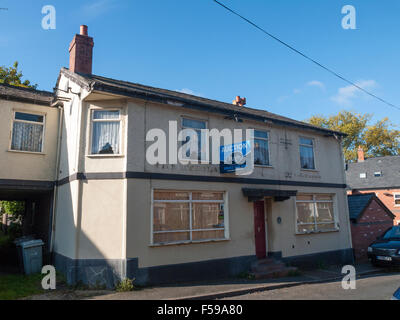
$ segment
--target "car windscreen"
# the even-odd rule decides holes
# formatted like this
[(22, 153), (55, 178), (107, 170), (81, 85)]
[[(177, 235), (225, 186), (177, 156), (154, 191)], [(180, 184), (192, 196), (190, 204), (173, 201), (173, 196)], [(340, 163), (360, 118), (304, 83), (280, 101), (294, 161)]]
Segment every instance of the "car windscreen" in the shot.
[(398, 226), (396, 226), (387, 231), (383, 237), (383, 239), (387, 240), (388, 239), (394, 239), (392, 238), (400, 239), (400, 227)]

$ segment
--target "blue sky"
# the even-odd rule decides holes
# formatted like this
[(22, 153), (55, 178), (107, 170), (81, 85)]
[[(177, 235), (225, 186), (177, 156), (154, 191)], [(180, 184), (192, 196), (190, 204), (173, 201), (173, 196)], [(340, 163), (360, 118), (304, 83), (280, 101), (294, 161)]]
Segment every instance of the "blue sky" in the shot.
[[(68, 45), (81, 24), (87, 24), (95, 42), (93, 73), (100, 75), (173, 90), (179, 90), (230, 103), (237, 95), (247, 97), (247, 106), (266, 110), (303, 121), (315, 114), (330, 115), (344, 109), (365, 113), (373, 113), (376, 120), (387, 116), (395, 125), (400, 125), (400, 112), (356, 90), (274, 41), (220, 7), (211, 0), (92, 0), (88, 1), (34, 0), (0, 0), (0, 7), (9, 9), (0, 11), (0, 65), (9, 66), (17, 59), (26, 78), (39, 85), (40, 90), (53, 90), (60, 67), (68, 67)], [(263, 0), (220, 0), (298, 49), (379, 96), (400, 106), (400, 95), (398, 75), (400, 70), (400, 20), (398, 16), (400, 9), (400, 0), (354, 0), (343, 1), (299, 0), (269, 1)], [(341, 25), (343, 5), (351, 4), (356, 8), (357, 30), (344, 30)], [(56, 30), (42, 30), (42, 7), (49, 4), (56, 8)]]

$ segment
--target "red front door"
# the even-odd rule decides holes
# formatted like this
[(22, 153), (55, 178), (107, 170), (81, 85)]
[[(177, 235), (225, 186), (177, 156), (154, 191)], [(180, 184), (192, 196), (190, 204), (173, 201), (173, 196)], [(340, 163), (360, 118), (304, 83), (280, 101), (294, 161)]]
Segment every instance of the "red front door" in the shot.
[(256, 255), (258, 259), (262, 259), (266, 257), (266, 239), (265, 224), (264, 201), (256, 201), (258, 202), (254, 202), (254, 217), (255, 237)]

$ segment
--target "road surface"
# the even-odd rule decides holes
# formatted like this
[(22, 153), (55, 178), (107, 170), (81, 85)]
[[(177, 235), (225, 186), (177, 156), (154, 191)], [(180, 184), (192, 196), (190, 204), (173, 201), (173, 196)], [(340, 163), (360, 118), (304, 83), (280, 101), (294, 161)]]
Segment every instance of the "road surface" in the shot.
[(225, 299), (242, 300), (322, 300), (381, 300), (390, 300), (393, 294), (400, 286), (400, 273), (385, 273), (373, 275), (356, 280), (356, 290), (345, 290), (342, 288), (341, 281), (305, 285), (261, 292), (228, 298)]

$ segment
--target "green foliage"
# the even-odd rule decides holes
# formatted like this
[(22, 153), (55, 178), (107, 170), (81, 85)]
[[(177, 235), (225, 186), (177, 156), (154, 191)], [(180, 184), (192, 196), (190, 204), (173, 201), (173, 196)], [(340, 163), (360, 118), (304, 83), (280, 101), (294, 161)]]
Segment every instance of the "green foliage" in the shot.
[(128, 279), (126, 278), (117, 284), (116, 289), (117, 292), (129, 292), (135, 290), (135, 286), (133, 283), (135, 279)]
[(29, 80), (22, 80), (23, 76), (23, 75), (18, 69), (18, 62), (16, 61), (13, 65), (12, 67), (8, 67), (0, 66), (0, 83), (3, 83), (16, 86), (36, 89), (38, 85), (37, 84), (33, 85), (31, 84)]
[(43, 276), (41, 274), (29, 275), (23, 275), (18, 274), (14, 275), (0, 275), (0, 300), (12, 300), (25, 297), (36, 294), (43, 293), (44, 291), (41, 286), (41, 281)]
[(328, 117), (318, 115), (314, 116), (306, 121), (311, 124), (328, 129), (342, 132), (349, 135), (343, 139), (343, 151), (346, 161), (357, 161), (357, 150), (360, 145), (363, 148), (366, 158), (371, 157), (396, 155), (400, 154), (400, 130), (392, 129), (393, 125), (387, 117), (371, 125), (370, 122), (372, 118), (372, 114), (362, 114), (346, 111), (342, 111), (335, 115)]
[(0, 201), (0, 207), (2, 208), (2, 212), (3, 211), (11, 216), (17, 216), (23, 214), (25, 210), (25, 203), (22, 201)]

